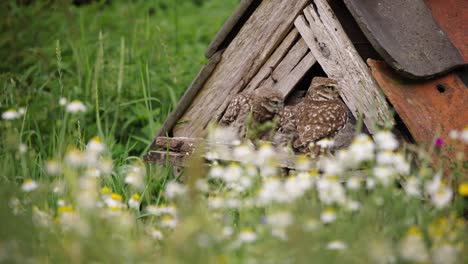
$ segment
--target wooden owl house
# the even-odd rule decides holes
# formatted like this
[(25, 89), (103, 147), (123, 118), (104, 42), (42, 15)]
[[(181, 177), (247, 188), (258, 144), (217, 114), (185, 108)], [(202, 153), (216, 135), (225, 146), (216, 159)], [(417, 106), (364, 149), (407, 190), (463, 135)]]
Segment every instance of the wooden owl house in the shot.
[[(243, 0), (210, 44), (205, 54), (208, 60), (160, 129), (145, 161), (185, 167), (187, 158), (206, 135), (209, 124), (219, 122), (231, 100), (240, 93), (268, 87), (277, 89), (286, 99), (307, 89), (313, 77), (324, 76), (336, 80), (340, 88), (340, 96), (355, 119), (363, 120), (364, 128), (371, 134), (375, 133), (379, 125), (398, 125), (414, 142), (429, 144), (437, 134), (445, 137), (453, 129), (460, 129), (468, 123), (467, 108), (468, 96), (466, 87), (467, 75), (465, 66), (468, 58), (467, 37), (462, 26), (467, 17), (467, 2), (463, 0), (438, 1), (434, 0), (293, 0)], [(286, 167), (292, 167), (291, 159), (285, 158), (282, 163)], [(396, 112), (391, 110), (392, 105)]]

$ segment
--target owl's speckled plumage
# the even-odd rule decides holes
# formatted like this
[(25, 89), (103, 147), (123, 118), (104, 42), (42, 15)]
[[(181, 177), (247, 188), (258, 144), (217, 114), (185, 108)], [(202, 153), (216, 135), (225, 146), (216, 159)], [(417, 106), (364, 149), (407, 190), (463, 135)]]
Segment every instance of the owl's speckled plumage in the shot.
[(337, 85), (335, 81), (331, 79), (320, 77), (315, 77), (303, 101), (293, 106), (285, 106), (278, 114), (280, 118), (279, 129), (274, 139), (277, 144), (284, 145), (291, 143), (294, 149), (304, 152), (307, 151), (309, 144), (324, 138), (330, 138), (337, 134), (346, 124), (348, 115), (347, 108), (344, 103), (340, 100), (339, 95), (335, 88)]
[(246, 131), (246, 122), (251, 112), (252, 123), (256, 124), (263, 123), (273, 119), (273, 118), (283, 106), (283, 95), (277, 90), (266, 88), (262, 89), (258, 89), (253, 92), (241, 93), (234, 97), (230, 102), (223, 116), (220, 121), (220, 124), (226, 126), (230, 126), (236, 129), (240, 138), (244, 138)]

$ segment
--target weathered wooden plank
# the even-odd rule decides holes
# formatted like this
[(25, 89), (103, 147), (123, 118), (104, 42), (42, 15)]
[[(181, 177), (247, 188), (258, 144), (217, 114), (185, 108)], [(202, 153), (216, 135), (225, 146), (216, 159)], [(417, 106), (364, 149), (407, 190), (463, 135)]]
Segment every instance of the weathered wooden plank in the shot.
[(283, 0), (271, 0), (269, 1), (263, 1), (251, 16), (224, 52), (220, 62), (213, 73), (207, 81), (202, 89), (197, 95), (188, 109), (182, 117), (185, 122), (176, 126), (173, 131), (175, 136), (196, 137), (203, 137), (206, 127), (213, 117), (216, 117), (225, 110), (220, 108), (225, 102), (230, 100), (244, 88), (257, 73), (262, 66), (290, 31), (292, 25), (294, 20), (307, 4), (309, 0), (299, 0), (295, 1)]
[(146, 162), (158, 164), (163, 165), (169, 165), (177, 167), (185, 167), (188, 165), (187, 162), (187, 157), (189, 157), (189, 155), (181, 153), (168, 151), (159, 151), (153, 150), (146, 153), (148, 154), (144, 156), (144, 161)]
[(300, 16), (295, 20), (295, 25), (309, 47), (315, 57), (329, 77), (337, 80), (340, 87), (340, 93), (342, 98), (356, 118), (363, 117), (365, 125), (371, 133), (376, 132), (376, 124), (389, 126), (394, 124), (393, 118), (388, 105), (377, 84), (373, 78), (367, 65), (364, 63), (334, 15), (326, 0), (315, 0), (313, 6), (311, 5), (304, 9), (304, 16)]
[[(468, 95), (467, 88), (457, 75), (453, 73), (430, 80), (410, 81), (403, 78), (390, 69), (391, 68), (382, 61), (368, 60), (372, 73), (382, 88), (392, 104), (418, 144), (429, 146), (433, 144), (436, 137), (440, 137), (447, 143), (442, 146), (449, 158), (455, 160), (456, 150), (463, 150), (463, 144), (450, 145), (449, 134), (452, 130), (462, 130), (468, 122)], [(465, 153), (468, 153), (468, 148), (465, 144)]]
[(237, 25), (242, 22), (240, 21), (242, 17), (246, 15), (246, 13), (250, 7), (259, 0), (242, 0), (236, 8), (232, 15), (228, 18), (210, 44), (205, 52), (205, 57), (209, 58), (219, 50), (229, 35), (233, 33), (233, 29), (242, 25)]
[(158, 132), (156, 137), (163, 136), (169, 134), (171, 130), (175, 125), (178, 121), (182, 115), (190, 105), (194, 97), (196, 96), (200, 89), (209, 77), (221, 59), (222, 51), (217, 52), (200, 71), (194, 80), (181, 98), (173, 112), (167, 118)]

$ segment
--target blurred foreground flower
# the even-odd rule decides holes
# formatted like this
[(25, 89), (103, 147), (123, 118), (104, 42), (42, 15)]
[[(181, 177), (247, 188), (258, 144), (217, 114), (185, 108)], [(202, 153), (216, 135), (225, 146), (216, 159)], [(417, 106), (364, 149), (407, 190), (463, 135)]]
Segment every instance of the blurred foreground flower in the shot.
[(347, 244), (341, 241), (337, 240), (336, 240), (329, 243), (328, 243), (326, 248), (329, 250), (343, 250), (347, 249)]
[(400, 255), (404, 260), (414, 262), (420, 263), (424, 263), (429, 261), (429, 257), (423, 236), (421, 232), (417, 226), (412, 226), (408, 231), (405, 237), (400, 243), (399, 251), (400, 249)]
[(31, 179), (25, 179), (22, 185), (21, 189), (25, 192), (30, 192), (38, 188), (39, 186), (37, 182)]
[(22, 115), (19, 112), (14, 109), (10, 109), (5, 112), (2, 113), (2, 119), (7, 120), (13, 120), (17, 119)]
[(85, 105), (80, 101), (78, 100), (74, 100), (66, 105), (66, 111), (70, 113), (78, 113), (82, 112), (83, 113), (87, 111), (87, 109)]

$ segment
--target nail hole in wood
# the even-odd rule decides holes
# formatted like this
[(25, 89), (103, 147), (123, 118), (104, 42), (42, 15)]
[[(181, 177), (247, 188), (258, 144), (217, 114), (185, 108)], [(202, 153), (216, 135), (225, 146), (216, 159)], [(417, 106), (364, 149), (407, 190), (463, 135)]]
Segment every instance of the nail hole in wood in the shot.
[(437, 84), (436, 86), (437, 90), (441, 93), (444, 93), (446, 91), (446, 87), (445, 86), (441, 84)]

